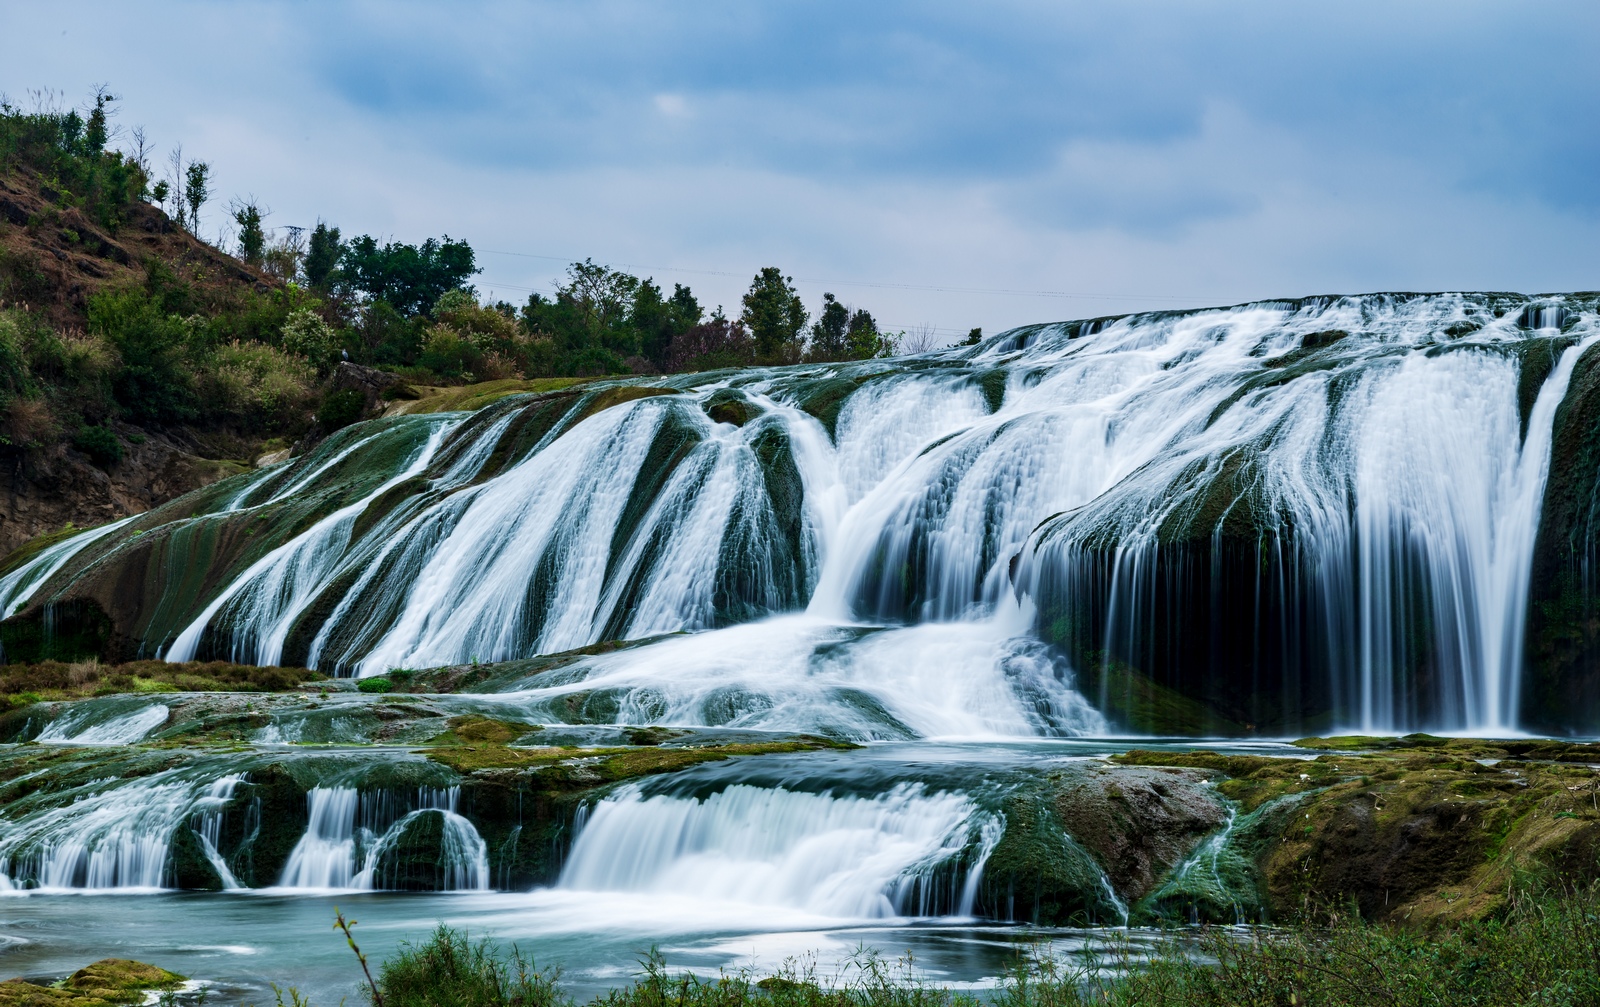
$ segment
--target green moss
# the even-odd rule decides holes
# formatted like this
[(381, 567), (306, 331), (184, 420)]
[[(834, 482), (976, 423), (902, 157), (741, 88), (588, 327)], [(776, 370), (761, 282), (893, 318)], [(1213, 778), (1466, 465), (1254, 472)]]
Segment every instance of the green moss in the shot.
[(141, 1003), (147, 990), (172, 989), (184, 981), (185, 977), (146, 963), (123, 959), (103, 959), (81, 969), (69, 976), (63, 985), (67, 989), (111, 1003)]
[(542, 378), (529, 380), (517, 379), (504, 379), (447, 388), (424, 388), (414, 390), (415, 399), (397, 403), (392, 409), (392, 414), (430, 413), (479, 410), (512, 395), (559, 391), (594, 380), (589, 378)]
[(762, 414), (763, 410), (749, 399), (744, 393), (736, 389), (726, 388), (714, 392), (702, 405), (711, 420), (718, 423), (728, 423), (738, 427), (742, 427)]
[(40, 534), (13, 550), (0, 561), (0, 576), (7, 574), (37, 557), (40, 553), (51, 546), (80, 534), (87, 529), (79, 529), (69, 522), (58, 531)]
[(542, 730), (541, 726), (496, 719), (474, 714), (454, 717), (448, 721), (449, 730), (429, 740), (429, 744), (442, 746), (481, 745), (504, 746), (531, 732)]
[(541, 788), (555, 790), (583, 789), (640, 777), (671, 772), (709, 761), (719, 761), (735, 756), (850, 749), (856, 745), (824, 738), (806, 737), (789, 741), (742, 743), (691, 748), (661, 747), (584, 749), (546, 748), (517, 748), (499, 744), (429, 750), (426, 757), (464, 774), (485, 770), (506, 769), (538, 770)]

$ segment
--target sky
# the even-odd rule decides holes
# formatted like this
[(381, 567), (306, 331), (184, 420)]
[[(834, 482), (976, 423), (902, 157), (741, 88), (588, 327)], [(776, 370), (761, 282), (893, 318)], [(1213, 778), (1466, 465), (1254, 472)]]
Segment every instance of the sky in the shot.
[(173, 146), (212, 165), (218, 195), (202, 218), (202, 233), (220, 236), (228, 198), (255, 197), (276, 226), (327, 223), (408, 243), (447, 233), (478, 250), (481, 293), (517, 302), (557, 281), (567, 263), (583, 257), (693, 289), (705, 305), (736, 307), (757, 268), (780, 266), (815, 312), (824, 290), (871, 311), (891, 329), (934, 331), (939, 342), (1025, 323), (1303, 295), (1391, 290), (1575, 290), (1600, 286), (1600, 3), (1364, 2), (854, 2), (196, 3), (30, 3), (0, 2), (0, 92), (25, 108), (41, 88), (79, 105), (102, 83), (120, 96), (118, 125), (143, 126), (161, 159)]

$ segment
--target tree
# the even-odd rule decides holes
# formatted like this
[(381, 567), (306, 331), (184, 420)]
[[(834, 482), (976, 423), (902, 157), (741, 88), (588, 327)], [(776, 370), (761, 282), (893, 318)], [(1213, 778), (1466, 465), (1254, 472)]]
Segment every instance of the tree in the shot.
[(847, 353), (846, 335), (850, 317), (849, 310), (830, 293), (823, 293), (823, 308), (811, 330), (811, 339), (807, 354), (808, 359), (815, 361), (834, 361), (846, 359)]
[(103, 152), (109, 137), (108, 104), (117, 99), (103, 85), (97, 87), (94, 99), (94, 105), (89, 114), (84, 137), (88, 153), (97, 156)]
[(372, 236), (361, 236), (345, 247), (339, 260), (341, 284), (372, 301), (384, 301), (403, 317), (415, 317), (427, 311), (447, 291), (465, 288), (467, 279), (479, 272), (473, 251), (467, 242), (428, 238), (420, 246), (393, 242), (380, 246)]
[(700, 322), (702, 315), (700, 306), (690, 289), (677, 283), (671, 298), (663, 298), (661, 289), (649, 279), (641, 282), (635, 294), (629, 320), (640, 337), (640, 352), (657, 370), (667, 370), (669, 349), (674, 339)]
[(790, 363), (799, 359), (808, 314), (792, 285), (792, 278), (784, 276), (777, 267), (763, 267), (755, 277), (749, 290), (744, 296), (741, 320), (749, 329), (754, 339), (758, 363)]
[(344, 248), (338, 227), (331, 228), (319, 220), (311, 235), (304, 263), (305, 276), (309, 285), (317, 289), (329, 288), (335, 270), (343, 253)]
[(266, 243), (265, 233), (262, 224), (264, 214), (253, 198), (247, 201), (236, 201), (231, 208), (231, 214), (239, 228), (239, 242), (240, 256), (245, 262), (258, 267), (262, 264)]
[(886, 357), (895, 353), (895, 342), (893, 338), (880, 333), (873, 316), (864, 309), (858, 309), (851, 315), (846, 335), (847, 352), (850, 359), (869, 359), (875, 357)]
[(974, 346), (979, 345), (982, 339), (982, 327), (976, 327), (971, 329), (967, 337), (960, 345)]
[(191, 223), (189, 231), (198, 236), (200, 207), (209, 199), (210, 192), (208, 187), (210, 168), (206, 162), (195, 161), (189, 163), (185, 170), (184, 199), (188, 207)]

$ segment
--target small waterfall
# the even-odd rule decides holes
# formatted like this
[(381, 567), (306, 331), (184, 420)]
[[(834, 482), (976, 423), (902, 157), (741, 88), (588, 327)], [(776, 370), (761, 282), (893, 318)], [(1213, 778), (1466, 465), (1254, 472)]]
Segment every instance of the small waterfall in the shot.
[(356, 521), (369, 504), (391, 488), (420, 473), (437, 450), (451, 426), (437, 426), (405, 468), (373, 489), (368, 495), (329, 514), (305, 532), (261, 558), (218, 595), (186, 629), (182, 630), (162, 657), (173, 662), (193, 660), (212, 621), (225, 606), (230, 608), (228, 623), (232, 630), (231, 658), (262, 665), (278, 664), (286, 638), (296, 619), (333, 572), (349, 543)]
[(82, 705), (71, 707), (62, 715), (51, 722), (35, 740), (43, 744), (101, 745), (127, 745), (142, 741), (149, 733), (165, 724), (170, 714), (168, 706), (159, 703), (147, 705), (131, 712), (100, 720), (92, 719), (103, 713), (104, 708)]
[(99, 780), (64, 793), (36, 792), (13, 803), (0, 823), (0, 873), (6, 888), (77, 889), (159, 889), (163, 885), (173, 833), (194, 815), (214, 814), (231, 795), (239, 777), (228, 777), (215, 781), (196, 780), (175, 769), (128, 781)]
[[(460, 788), (420, 788), (409, 801), (397, 802), (392, 794), (381, 792), (365, 794), (350, 786), (317, 786), (307, 792), (308, 821), (307, 830), (288, 856), (279, 887), (324, 890), (393, 888), (383, 870), (386, 855), (392, 854), (408, 831), (429, 817), (437, 819), (441, 832), (436, 862), (431, 863), (437, 875), (435, 890), (487, 890), (490, 886), (486, 845), (471, 822), (456, 812)], [(408, 810), (401, 810), (400, 803), (415, 805)]]
[(347, 889), (352, 887), (356, 872), (356, 815), (360, 794), (355, 787), (329, 787), (317, 786), (307, 792), (308, 825), (305, 833), (290, 853), (280, 881), (280, 887), (318, 889)]
[(80, 533), (41, 550), (37, 556), (0, 578), (0, 619), (8, 618), (20, 611), (38, 589), (71, 560), (92, 544), (108, 537), (138, 517), (135, 515)]
[(215, 871), (224, 889), (235, 890), (242, 888), (225, 860), (218, 851), (226, 807), (239, 783), (243, 782), (244, 774), (230, 774), (219, 779), (210, 785), (196, 803), (191, 823), (208, 860)]
[[(796, 909), (838, 918), (887, 918), (905, 913), (907, 895), (926, 886), (931, 875), (977, 840), (991, 850), (998, 837), (987, 817), (963, 794), (927, 791), (922, 784), (902, 784), (875, 799), (735, 785), (702, 799), (645, 794), (637, 787), (629, 786), (593, 806), (562, 873), (559, 887), (576, 890), (666, 893)], [(970, 914), (967, 885), (954, 911)], [(982, 870), (982, 853), (971, 874)]]

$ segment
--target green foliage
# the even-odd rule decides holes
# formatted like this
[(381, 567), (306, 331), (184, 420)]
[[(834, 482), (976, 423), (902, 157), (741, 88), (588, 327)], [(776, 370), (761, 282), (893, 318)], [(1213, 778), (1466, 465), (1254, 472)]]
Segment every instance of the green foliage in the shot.
[(384, 961), (377, 979), (377, 993), (385, 1007), (568, 1007), (572, 1002), (559, 988), (559, 969), (539, 969), (531, 959), (525, 959), (514, 945), (508, 951), (488, 940), (470, 941), (466, 933), (441, 924), (428, 941), (416, 946), (404, 942), (395, 956)]
[(140, 288), (101, 292), (89, 300), (89, 331), (106, 339), (119, 355), (121, 364), (112, 377), (113, 394), (126, 412), (137, 421), (160, 424), (180, 422), (196, 418), (198, 412), (188, 360), (193, 327), (176, 314), (165, 312), (162, 298)]
[(128, 206), (143, 196), (149, 179), (143, 168), (120, 152), (104, 149), (109, 137), (110, 105), (116, 98), (101, 89), (96, 95), (87, 121), (76, 111), (45, 107), (29, 113), (0, 100), (0, 172), (22, 169), (35, 173), (45, 184), (46, 194), (61, 207), (78, 207), (105, 227), (114, 231), (125, 219)]
[(311, 235), (304, 265), (306, 280), (313, 288), (325, 290), (329, 287), (344, 250), (338, 227), (331, 228), (319, 220)]
[(463, 287), (468, 279), (479, 271), (470, 244), (449, 239), (427, 239), (420, 246), (393, 242), (380, 246), (372, 236), (362, 236), (349, 243), (339, 259), (341, 282), (349, 290), (371, 301), (384, 301), (403, 317), (414, 317), (434, 305), (444, 293)]
[(968, 335), (959, 345), (975, 346), (981, 343), (983, 337), (981, 327), (976, 327), (971, 329)]
[(123, 453), (121, 444), (113, 432), (104, 426), (83, 426), (74, 437), (74, 446), (85, 453), (98, 465), (105, 467), (121, 460)]
[(365, 411), (366, 402), (363, 393), (354, 389), (332, 389), (325, 394), (316, 414), (317, 421), (326, 432), (339, 429), (359, 420)]
[(239, 257), (247, 263), (258, 267), (263, 263), (266, 247), (266, 237), (262, 222), (264, 214), (253, 200), (234, 204), (230, 212), (238, 227)]
[(198, 233), (200, 208), (209, 199), (211, 192), (209, 187), (210, 175), (210, 166), (207, 162), (195, 161), (190, 163), (185, 167), (183, 192), (185, 204), (188, 208), (190, 223), (189, 228), (192, 233)]
[(850, 311), (831, 293), (823, 293), (823, 308), (812, 327), (810, 344), (807, 351), (807, 359), (817, 361), (833, 361), (845, 359), (847, 352), (846, 335), (850, 320)]
[(383, 676), (370, 676), (358, 680), (357, 687), (360, 692), (367, 693), (387, 693), (393, 691), (394, 683), (390, 678)]
[(741, 319), (754, 338), (757, 361), (764, 364), (793, 363), (800, 359), (808, 313), (792, 285), (792, 278), (784, 276), (777, 267), (763, 267), (744, 296)]
[(308, 308), (300, 308), (290, 313), (281, 329), (281, 341), (284, 350), (305, 359), (320, 373), (326, 373), (336, 367), (341, 356), (342, 340), (339, 334), (316, 312)]

